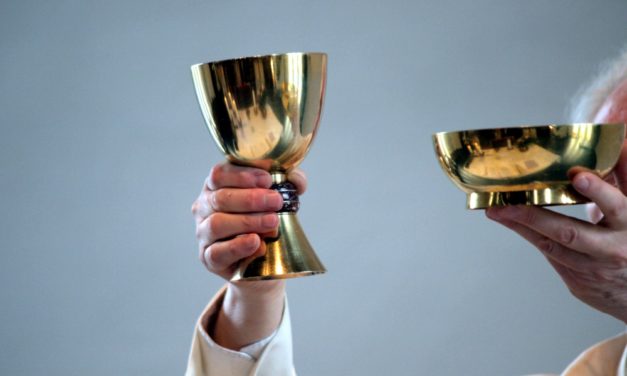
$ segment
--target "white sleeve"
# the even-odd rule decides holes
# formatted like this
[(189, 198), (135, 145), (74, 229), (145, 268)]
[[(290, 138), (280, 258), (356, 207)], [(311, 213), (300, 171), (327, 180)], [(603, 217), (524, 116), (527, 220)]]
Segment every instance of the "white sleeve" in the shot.
[[(287, 299), (285, 303), (283, 316), (275, 333), (269, 337), (244, 348), (246, 352), (230, 350), (217, 345), (204, 329), (221, 306), (226, 288), (222, 288), (212, 300), (199, 318), (194, 331), (193, 339), (187, 367), (186, 376), (296, 376), (293, 364), (291, 328)], [(257, 361), (253, 355), (259, 354)]]
[(573, 361), (560, 376), (603, 376), (610, 375), (625, 376), (625, 358), (627, 354), (626, 348), (627, 344), (627, 334), (623, 334), (601, 342), (589, 348), (581, 354)]

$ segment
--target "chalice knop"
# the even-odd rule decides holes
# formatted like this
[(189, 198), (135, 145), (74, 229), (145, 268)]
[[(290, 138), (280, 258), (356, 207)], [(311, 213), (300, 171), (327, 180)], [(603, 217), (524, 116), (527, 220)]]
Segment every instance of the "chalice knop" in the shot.
[(264, 256), (242, 260), (231, 280), (257, 280), (290, 278), (324, 273), (325, 269), (314, 252), (301, 227), (296, 214), (300, 205), (295, 186), (286, 179), (286, 174), (303, 160), (317, 132), (325, 93), (327, 56), (323, 53), (288, 53), (232, 59), (195, 65), (191, 67), (196, 94), (207, 126), (219, 148), (230, 163), (261, 168), (270, 172), (273, 183), (272, 187), (282, 195), (284, 204), (278, 212), (279, 222), (277, 236), (262, 239), (266, 245), (266, 252)]

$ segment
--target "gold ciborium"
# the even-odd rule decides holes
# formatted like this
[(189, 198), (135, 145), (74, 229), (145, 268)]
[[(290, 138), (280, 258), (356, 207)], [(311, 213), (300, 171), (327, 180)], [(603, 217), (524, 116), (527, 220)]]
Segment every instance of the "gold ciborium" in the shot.
[(563, 205), (590, 202), (571, 186), (569, 176), (582, 169), (593, 171), (603, 178), (608, 175), (618, 160), (625, 136), (625, 124), (583, 124), (575, 124), (513, 127), (436, 133), (433, 137), (436, 154), (442, 168), (453, 182), (467, 194), (467, 208), (480, 209), (494, 206), (517, 205)]
[(191, 68), (196, 94), (207, 126), (219, 148), (231, 163), (262, 168), (270, 172), (273, 182), (272, 188), (282, 195), (284, 204), (279, 213), (278, 237), (264, 239), (266, 251), (264, 256), (242, 260), (231, 280), (257, 280), (291, 278), (322, 273), (326, 271), (311, 247), (300, 225), (296, 214), (299, 204), (295, 186), (286, 180), (286, 174), (303, 160), (317, 132), (325, 93), (327, 56), (323, 53), (288, 53), (282, 54), (248, 57), (194, 65)]

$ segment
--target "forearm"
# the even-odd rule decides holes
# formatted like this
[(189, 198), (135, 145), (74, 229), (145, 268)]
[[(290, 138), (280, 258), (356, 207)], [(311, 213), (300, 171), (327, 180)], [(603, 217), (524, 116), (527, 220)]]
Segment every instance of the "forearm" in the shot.
[(215, 342), (224, 347), (232, 350), (236, 350), (267, 337), (275, 331), (281, 320), (284, 306), (285, 294), (285, 282), (281, 280), (273, 281), (229, 283), (221, 308), (211, 328), (206, 328)]

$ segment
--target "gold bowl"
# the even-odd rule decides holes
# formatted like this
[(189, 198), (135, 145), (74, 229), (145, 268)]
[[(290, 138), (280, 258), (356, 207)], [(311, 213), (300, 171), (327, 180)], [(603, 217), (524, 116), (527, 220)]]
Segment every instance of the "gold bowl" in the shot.
[(442, 168), (450, 179), (467, 195), (467, 209), (480, 209), (495, 206), (518, 205), (564, 205), (590, 202), (572, 187), (569, 177), (575, 172), (583, 169), (592, 171), (602, 177), (608, 176), (617, 161), (625, 138), (626, 124), (597, 124), (581, 123), (577, 124), (527, 126), (434, 133), (433, 140), (436, 154)]

